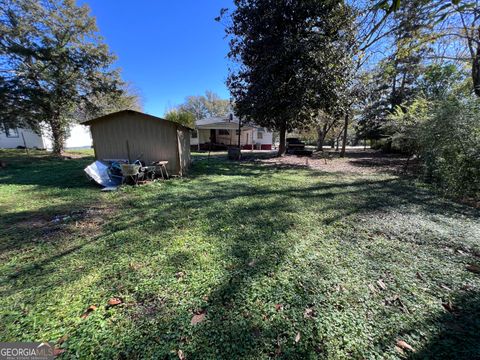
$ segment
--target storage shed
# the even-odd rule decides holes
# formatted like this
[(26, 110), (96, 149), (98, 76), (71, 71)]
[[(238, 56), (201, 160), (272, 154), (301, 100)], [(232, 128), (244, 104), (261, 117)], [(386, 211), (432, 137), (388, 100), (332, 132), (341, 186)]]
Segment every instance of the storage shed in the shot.
[(183, 175), (187, 172), (190, 162), (190, 133), (191, 129), (177, 123), (143, 113), (131, 110), (124, 110), (86, 121), (82, 124), (90, 126), (96, 160), (117, 159), (123, 159), (133, 161), (138, 159), (143, 161), (148, 165), (155, 161), (168, 161), (167, 168), (170, 174)]

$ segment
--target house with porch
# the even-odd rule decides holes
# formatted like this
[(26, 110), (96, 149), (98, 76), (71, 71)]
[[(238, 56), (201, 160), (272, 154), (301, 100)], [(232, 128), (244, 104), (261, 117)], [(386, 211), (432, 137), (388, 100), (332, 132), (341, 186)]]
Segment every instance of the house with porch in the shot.
[(272, 150), (273, 134), (265, 128), (256, 125), (251, 123), (242, 124), (239, 130), (239, 119), (232, 115), (225, 117), (212, 117), (203, 119), (196, 121), (195, 130), (191, 135), (191, 144), (192, 150), (217, 150), (226, 149), (229, 147), (237, 147), (240, 134), (240, 145), (242, 149)]

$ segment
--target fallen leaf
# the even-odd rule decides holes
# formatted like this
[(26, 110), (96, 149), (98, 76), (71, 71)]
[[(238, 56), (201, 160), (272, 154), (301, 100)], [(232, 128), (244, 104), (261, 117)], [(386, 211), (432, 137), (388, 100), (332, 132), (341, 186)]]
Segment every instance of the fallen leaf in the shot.
[(440, 287), (445, 290), (450, 291), (451, 291), (453, 290), (446, 285), (442, 284), (441, 283)]
[(129, 264), (129, 267), (133, 270), (137, 270), (141, 268), (142, 266), (141, 264), (132, 262), (132, 263)]
[(404, 351), (399, 346), (395, 346), (395, 350), (401, 354), (404, 354)]
[(57, 342), (58, 345), (60, 345), (64, 343), (68, 338), (68, 335), (63, 335)]
[(385, 304), (388, 305), (392, 306), (396, 306), (400, 307), (401, 310), (406, 313), (409, 313), (409, 311), (405, 304), (403, 302), (398, 295), (394, 295), (394, 296), (386, 298), (385, 300)]
[(480, 273), (480, 266), (474, 264), (470, 264), (466, 266), (466, 269), (471, 272), (476, 273)]
[(370, 284), (369, 283), (368, 287), (370, 290), (371, 291), (374, 293), (377, 293), (378, 292), (374, 285)]
[(306, 308), (304, 312), (304, 318), (311, 318), (315, 317), (315, 312), (313, 307), (309, 307), (311, 308)]
[(192, 317), (191, 321), (191, 325), (195, 325), (205, 320), (206, 314), (206, 313), (204, 310), (202, 313), (196, 314)]
[(88, 317), (91, 313), (92, 312), (96, 310), (97, 310), (97, 306), (93, 305), (89, 306), (81, 316), (82, 319), (84, 319)]
[(278, 356), (282, 353), (282, 349), (280, 341), (280, 340), (277, 336), (277, 342), (275, 350), (275, 354)]
[(56, 357), (60, 355), (65, 352), (65, 349), (55, 348), (53, 351), (53, 356)]
[(283, 309), (283, 304), (275, 304), (275, 307), (276, 311), (282, 311)]
[(114, 306), (122, 304), (124, 302), (119, 298), (110, 298), (108, 302), (108, 306)]
[(181, 360), (185, 360), (186, 358), (182, 350), (178, 350), (177, 354), (179, 359)]
[(176, 278), (179, 279), (184, 277), (185, 276), (185, 272), (181, 271), (179, 273), (178, 271), (175, 275)]
[(254, 267), (256, 263), (256, 260), (251, 260), (248, 264), (249, 267)]
[(409, 345), (409, 344), (402, 340), (397, 340), (396, 345), (403, 350), (408, 350), (414, 352), (416, 352), (415, 351), (412, 346)]
[(300, 341), (301, 337), (301, 335), (299, 331), (296, 335), (295, 339), (295, 343), (298, 343)]
[(383, 290), (386, 290), (387, 288), (387, 287), (383, 281), (384, 280), (381, 279), (377, 280), (377, 283), (379, 287)]
[(444, 308), (446, 310), (451, 313), (453, 313), (457, 310), (456, 309), (451, 302), (452, 301), (449, 301), (445, 303), (442, 303), (442, 305)]

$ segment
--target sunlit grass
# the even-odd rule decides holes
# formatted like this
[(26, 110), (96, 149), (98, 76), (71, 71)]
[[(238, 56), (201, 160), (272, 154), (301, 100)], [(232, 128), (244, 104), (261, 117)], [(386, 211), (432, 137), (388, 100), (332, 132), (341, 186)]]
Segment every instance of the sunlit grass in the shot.
[[(0, 219), (0, 340), (5, 341), (52, 341), (65, 350), (64, 358), (177, 358), (179, 349), (189, 358), (334, 358), (401, 358), (412, 354), (395, 348), (397, 340), (404, 340), (416, 350), (415, 356), (474, 358), (480, 356), (478, 345), (480, 330), (480, 275), (467, 271), (465, 265), (478, 262), (480, 231), (478, 211), (443, 200), (390, 174), (350, 175), (293, 168), (285, 169), (250, 162), (232, 163), (217, 157), (196, 160), (189, 178), (125, 188), (115, 193), (103, 193), (87, 181), (82, 172), (92, 157), (59, 161), (37, 153), (33, 159), (10, 151), (7, 169), (0, 170), (0, 190), (2, 215)], [(111, 297), (122, 298), (122, 305), (108, 308), (107, 303)], [(204, 320), (193, 326), (190, 321), (195, 314), (205, 314)], [(80, 317), (91, 304), (98, 307), (85, 319)], [(452, 314), (441, 304), (451, 304)]]

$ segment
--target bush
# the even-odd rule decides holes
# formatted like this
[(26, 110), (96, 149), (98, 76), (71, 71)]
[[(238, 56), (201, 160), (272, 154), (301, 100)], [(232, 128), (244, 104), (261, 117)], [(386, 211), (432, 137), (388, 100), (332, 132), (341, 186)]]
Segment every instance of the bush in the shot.
[(450, 99), (436, 103), (427, 120), (422, 123), (417, 139), (419, 155), (423, 161), (425, 170), (425, 178), (440, 185), (446, 192), (452, 195), (480, 198), (480, 100), (476, 99)]

